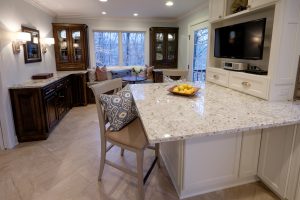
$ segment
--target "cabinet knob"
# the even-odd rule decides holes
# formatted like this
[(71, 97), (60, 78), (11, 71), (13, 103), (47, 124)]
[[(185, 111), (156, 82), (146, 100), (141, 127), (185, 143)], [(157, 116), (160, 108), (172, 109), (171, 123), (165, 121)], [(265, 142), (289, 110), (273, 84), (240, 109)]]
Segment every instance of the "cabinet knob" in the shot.
[(251, 7), (251, 5), (247, 5), (247, 9), (250, 9)]
[(223, 17), (220, 15), (217, 17), (220, 19)]
[(251, 87), (251, 83), (245, 81), (245, 82), (240, 83), (245, 87)]
[(214, 80), (215, 79), (219, 79), (219, 76), (217, 75), (213, 75)]

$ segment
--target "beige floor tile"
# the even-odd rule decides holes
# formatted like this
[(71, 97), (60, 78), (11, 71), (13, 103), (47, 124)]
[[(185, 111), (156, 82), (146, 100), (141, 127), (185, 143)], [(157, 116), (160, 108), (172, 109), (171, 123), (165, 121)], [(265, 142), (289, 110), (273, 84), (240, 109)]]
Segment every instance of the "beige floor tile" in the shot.
[[(0, 200), (113, 200), (133, 200), (137, 199), (136, 179), (132, 177), (108, 166), (105, 166), (102, 182), (98, 182), (99, 159), (100, 153), (100, 139), (97, 114), (95, 105), (91, 105), (86, 107), (73, 108), (65, 117), (53, 131), (47, 140), (20, 144), (15, 149), (2, 152), (0, 152)], [(260, 183), (255, 183), (210, 193), (188, 199), (191, 200), (277, 200), (276, 196), (267, 189)], [(159, 169), (155, 167), (147, 182), (145, 187), (147, 200), (177, 200), (178, 196), (174, 188), (165, 168)], [(124, 158), (120, 156), (120, 148), (114, 147), (108, 154), (108, 159), (135, 170), (136, 166), (135, 154), (126, 151)], [(153, 159), (153, 151), (147, 150), (145, 153), (145, 174)]]

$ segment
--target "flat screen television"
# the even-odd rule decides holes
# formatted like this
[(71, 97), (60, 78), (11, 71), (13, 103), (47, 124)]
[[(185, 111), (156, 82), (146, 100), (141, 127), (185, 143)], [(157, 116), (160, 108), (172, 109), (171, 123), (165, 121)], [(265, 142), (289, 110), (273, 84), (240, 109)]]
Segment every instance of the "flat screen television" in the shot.
[(214, 52), (214, 56), (218, 58), (226, 58), (241, 59), (258, 60), (262, 59), (263, 55), (264, 41), (265, 32), (266, 18), (260, 19), (234, 25), (218, 28), (215, 29), (215, 39)]

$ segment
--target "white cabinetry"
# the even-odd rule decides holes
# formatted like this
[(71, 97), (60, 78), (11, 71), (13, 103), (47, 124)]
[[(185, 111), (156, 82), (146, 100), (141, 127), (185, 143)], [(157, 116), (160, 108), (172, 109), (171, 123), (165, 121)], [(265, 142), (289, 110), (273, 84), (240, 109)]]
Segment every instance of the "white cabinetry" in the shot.
[(265, 184), (272, 190), (282, 198), (286, 198), (287, 195), (288, 177), (290, 169), (292, 154), (295, 132), (295, 126), (286, 126), (282, 127), (278, 127), (263, 130), (261, 145), (260, 157), (259, 162), (258, 175)]
[(206, 73), (206, 79), (211, 82), (227, 87), (228, 87), (229, 73), (230, 72), (223, 69), (218, 68), (208, 67)]
[[(267, 18), (266, 33), (265, 37), (264, 54), (263, 59), (258, 61), (238, 60), (238, 62), (243, 62), (258, 66), (268, 71), (268, 82), (264, 81), (263, 90), (264, 91), (247, 89), (243, 91), (249, 94), (273, 101), (284, 101), (293, 99), (294, 88), (298, 66), (299, 52), (300, 19), (299, 15), (300, 11), (300, 0), (248, 0), (249, 9), (233, 14), (229, 12), (232, 0), (210, 0), (209, 19), (211, 23), (210, 36), (210, 44), (208, 56), (208, 67), (221, 67), (221, 63), (222, 59), (214, 57), (214, 34), (215, 28), (241, 23), (262, 18)], [(229, 85), (236, 89), (241, 91), (244, 86), (236, 85), (238, 79), (232, 80), (229, 76)], [(206, 80), (216, 83), (221, 84), (210, 77)], [(250, 76), (251, 75), (245, 74), (245, 76)]]
[(276, 2), (278, 0), (248, 0), (248, 5), (250, 9), (255, 8), (261, 7), (267, 5), (271, 4)]
[(265, 99), (268, 99), (269, 79), (267, 76), (263, 76), (248, 74), (237, 72), (230, 72), (229, 75), (229, 87), (236, 90), (255, 96)]
[(210, 0), (209, 5), (209, 20), (211, 21), (215, 21), (223, 18), (224, 14), (225, 5), (225, 1), (223, 0)]
[(239, 172), (239, 176), (240, 178), (253, 176), (257, 175), (260, 148), (261, 136), (261, 130), (254, 130), (256, 131), (251, 131), (243, 134), (242, 137), (242, 142), (241, 155)]
[(177, 142), (167, 142), (161, 144), (161, 154), (173, 183), (181, 199), (184, 198), (239, 185), (259, 180), (256, 178), (258, 164), (261, 135), (261, 130), (256, 130), (243, 133), (219, 135), (189, 139)]

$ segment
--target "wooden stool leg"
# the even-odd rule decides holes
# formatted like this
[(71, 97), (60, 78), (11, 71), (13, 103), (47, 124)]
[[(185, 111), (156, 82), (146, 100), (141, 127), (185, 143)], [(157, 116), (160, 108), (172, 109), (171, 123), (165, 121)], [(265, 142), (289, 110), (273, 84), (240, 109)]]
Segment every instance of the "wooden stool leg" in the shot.
[(123, 158), (124, 154), (124, 148), (121, 148), (121, 154), (120, 154)]
[(107, 144), (106, 146), (106, 141), (102, 141), (104, 142), (101, 141), (101, 152), (100, 165), (98, 180), (99, 181), (101, 181), (102, 176), (104, 169), (105, 162), (106, 158), (106, 148)]
[(158, 143), (156, 144), (155, 145), (155, 155), (157, 159), (157, 164), (159, 169), (161, 167), (160, 162), (160, 155), (159, 148), (160, 144)]
[(140, 150), (136, 152), (137, 154), (137, 168), (138, 190), (139, 200), (143, 200), (144, 198), (144, 192), (143, 175), (143, 164), (144, 150)]

